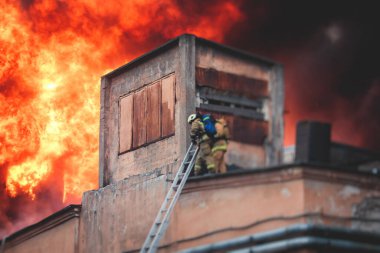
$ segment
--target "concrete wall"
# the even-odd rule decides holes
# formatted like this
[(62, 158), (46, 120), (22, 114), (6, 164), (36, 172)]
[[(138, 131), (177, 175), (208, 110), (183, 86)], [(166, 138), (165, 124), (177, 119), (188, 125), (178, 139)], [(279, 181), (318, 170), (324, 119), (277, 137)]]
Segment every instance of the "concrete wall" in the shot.
[[(263, 219), (269, 216), (290, 215), (302, 212), (303, 208), (303, 199), (302, 182), (298, 180), (291, 182), (276, 182), (277, 178), (262, 174), (263, 175), (250, 175), (217, 177), (188, 183), (175, 209), (171, 219), (171, 224), (161, 244), (166, 244), (187, 238), (192, 238), (211, 231), (236, 226), (244, 226), (252, 222)], [(97, 191), (86, 192), (82, 202), (81, 231), (87, 231), (81, 234), (80, 252), (114, 252), (131, 251), (139, 249), (143, 243), (163, 199), (166, 190), (171, 184), (165, 181), (165, 175), (158, 177), (156, 173), (142, 179), (141, 176), (131, 177)], [(252, 232), (251, 229), (240, 231), (223, 233), (211, 238), (212, 241)], [(180, 248), (192, 246), (210, 241), (209, 236), (205, 239), (195, 240), (190, 243), (182, 244)], [(275, 220), (274, 225), (261, 227), (268, 228), (280, 226), (287, 223)], [(285, 188), (294, 193), (290, 196), (280, 192)], [(179, 248), (167, 247), (167, 252), (173, 252)], [(293, 205), (286, 205), (280, 204), (291, 199)], [(267, 207), (273, 207), (269, 211)]]
[(82, 231), (80, 239), (80, 252), (121, 252), (128, 249), (138, 248), (142, 245), (164, 197), (165, 192), (170, 183), (165, 180), (166, 176), (162, 175), (158, 169), (149, 175), (141, 176), (133, 176), (109, 185), (97, 191), (86, 192), (83, 197), (80, 229)]
[[(360, 227), (365, 229), (369, 229), (373, 231), (380, 229), (380, 223), (365, 219), (380, 218), (380, 178), (369, 175), (352, 173), (340, 173), (322, 170), (304, 171), (306, 180), (304, 181), (305, 203), (305, 212), (319, 212), (325, 215), (321, 217), (310, 217), (310, 222), (322, 222), (328, 224), (339, 225), (343, 225), (351, 227)], [(336, 217), (355, 217), (355, 219), (341, 220), (333, 218)]]
[[(281, 65), (268, 61), (262, 60), (261, 58), (245, 57), (240, 54), (226, 50), (222, 47), (212, 46), (202, 41), (196, 42), (196, 67), (207, 69), (233, 74), (237, 76), (256, 79), (268, 82), (268, 93), (266, 97), (261, 96), (257, 99), (263, 103), (264, 120), (269, 123), (268, 135), (264, 143), (257, 145), (249, 145), (236, 142), (232, 142), (226, 155), (226, 160), (227, 164), (233, 164), (240, 167), (245, 168), (261, 167), (267, 165), (279, 164), (282, 159), (283, 121), (284, 95), (283, 70)], [(250, 134), (248, 130), (247, 135)]]
[[(288, 220), (280, 218), (295, 216), (303, 212), (304, 206), (304, 200), (303, 181), (299, 178), (293, 176), (293, 171), (270, 172), (211, 178), (200, 181), (195, 181), (188, 184), (177, 205), (170, 228), (177, 238), (168, 238), (162, 243), (172, 246), (164, 249), (168, 252), (210, 243), (288, 225), (301, 219)], [(176, 244), (169, 245), (175, 239)]]
[[(188, 183), (176, 207), (170, 228), (171, 234), (166, 237), (162, 244), (169, 246), (162, 249), (168, 252), (214, 242), (243, 235), (251, 234), (295, 223), (306, 223), (325, 224), (358, 228), (371, 231), (378, 231), (380, 224), (380, 179), (369, 175), (343, 172), (307, 167), (295, 167), (265, 172), (265, 169), (260, 173), (212, 178)], [(362, 205), (367, 205), (363, 212), (358, 211)]]
[[(179, 164), (178, 161), (184, 154), (187, 146), (188, 136), (186, 120), (189, 113), (194, 110), (194, 96), (189, 95), (194, 93), (194, 72), (193, 68), (194, 48), (194, 37), (188, 36), (183, 36), (178, 41), (172, 42), (170, 47), (165, 48), (147, 56), (137, 64), (131, 63), (122, 71), (116, 73), (112, 73), (102, 77), (101, 103), (100, 156), (99, 168), (100, 170), (100, 187), (131, 176), (149, 172), (157, 168), (162, 169), (167, 169), (168, 164)], [(169, 74), (174, 74), (175, 78), (175, 96), (176, 96), (174, 121), (175, 127), (175, 132), (174, 136), (164, 139), (143, 147), (119, 155), (119, 98), (162, 78)]]
[[(78, 217), (69, 220), (65, 222), (46, 230), (40, 233), (36, 233), (24, 240), (19, 241), (18, 243), (6, 242), (4, 253), (40, 253), (44, 252), (67, 253), (78, 253), (79, 246), (78, 242), (79, 234), (79, 218)], [(23, 235), (19, 237), (22, 239)]]
[[(164, 54), (149, 60), (136, 67), (109, 80), (107, 87), (109, 94), (108, 100), (104, 102), (109, 109), (105, 112), (106, 119), (104, 123), (106, 126), (107, 131), (105, 134), (106, 147), (105, 154), (105, 162), (106, 172), (109, 178), (107, 183), (111, 183), (130, 176), (140, 174), (156, 168), (164, 167), (168, 164), (172, 163), (178, 156), (176, 146), (178, 142), (178, 136), (170, 137), (142, 148), (119, 155), (119, 98), (135, 90), (160, 79), (164, 76), (175, 72), (176, 63), (178, 63), (177, 48), (172, 48)], [(159, 149), (161, 153), (154, 152)]]
[[(235, 237), (263, 231), (297, 223), (319, 223), (340, 225), (350, 227), (358, 227), (356, 211), (361, 204), (371, 198), (380, 197), (380, 179), (369, 175), (358, 175), (340, 171), (307, 167), (306, 168), (285, 166), (276, 168), (240, 173), (236, 173), (191, 179), (187, 184), (174, 210), (168, 230), (161, 243), (161, 251), (169, 252)], [(147, 175), (143, 180), (141, 176), (131, 177), (97, 191), (87, 192), (84, 197), (81, 220), (81, 235), (81, 252), (135, 252), (141, 247), (167, 190), (170, 185), (165, 176), (156, 171), (156, 174)]]

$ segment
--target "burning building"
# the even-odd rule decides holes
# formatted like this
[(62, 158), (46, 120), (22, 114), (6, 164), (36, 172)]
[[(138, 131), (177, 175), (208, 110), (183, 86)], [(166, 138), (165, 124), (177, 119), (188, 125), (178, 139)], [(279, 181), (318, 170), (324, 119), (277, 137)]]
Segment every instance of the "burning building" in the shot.
[[(380, 179), (373, 171), (380, 156), (330, 143), (330, 125), (314, 122), (300, 122), (294, 156), (283, 158), (283, 122), (284, 100), (283, 67), (278, 63), (191, 35), (183, 35), (101, 77), (101, 90), (99, 166), (99, 189), (83, 193), (82, 205), (71, 205), (35, 224), (2, 239), (1, 252), (139, 252), (141, 247), (190, 143), (187, 116), (196, 111), (209, 112), (227, 119), (232, 135), (226, 157), (229, 173), (193, 177), (189, 179), (174, 209), (168, 229), (160, 244), (159, 252), (223, 252), (235, 250), (245, 252), (379, 252), (380, 204)], [(353, 159), (351, 164), (341, 163), (349, 158)]]

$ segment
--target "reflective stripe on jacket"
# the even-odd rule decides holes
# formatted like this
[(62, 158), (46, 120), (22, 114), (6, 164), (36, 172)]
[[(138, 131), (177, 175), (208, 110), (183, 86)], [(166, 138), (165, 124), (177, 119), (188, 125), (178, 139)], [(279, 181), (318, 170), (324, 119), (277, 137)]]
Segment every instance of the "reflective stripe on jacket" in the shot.
[(217, 151), (222, 151), (226, 152), (227, 150), (227, 140), (223, 139), (221, 139), (216, 141), (215, 141), (212, 147), (212, 151), (213, 153)]

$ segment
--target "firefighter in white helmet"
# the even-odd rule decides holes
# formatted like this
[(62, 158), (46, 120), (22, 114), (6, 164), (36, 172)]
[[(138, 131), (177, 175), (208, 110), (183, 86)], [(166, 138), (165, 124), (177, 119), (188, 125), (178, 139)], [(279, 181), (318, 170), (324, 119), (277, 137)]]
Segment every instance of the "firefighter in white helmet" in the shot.
[(207, 169), (209, 173), (215, 173), (215, 165), (211, 150), (211, 141), (212, 141), (206, 133), (204, 127), (204, 125), (201, 119), (201, 114), (197, 113), (198, 114), (191, 114), (188, 118), (188, 123), (191, 124), (190, 134), (191, 140), (199, 145), (199, 152), (195, 162), (194, 171), (194, 175), (200, 175), (202, 168), (202, 164), (205, 164)]

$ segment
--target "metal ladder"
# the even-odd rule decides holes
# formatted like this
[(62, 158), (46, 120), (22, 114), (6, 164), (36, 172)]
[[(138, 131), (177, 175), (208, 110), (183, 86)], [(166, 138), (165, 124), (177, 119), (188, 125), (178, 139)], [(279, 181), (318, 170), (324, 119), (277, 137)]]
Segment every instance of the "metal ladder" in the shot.
[(147, 253), (156, 252), (160, 241), (164, 234), (169, 224), (170, 215), (175, 205), (191, 171), (194, 165), (197, 154), (199, 149), (197, 145), (192, 143), (189, 147), (170, 188), (163, 202), (154, 222), (144, 243), (141, 249), (140, 253)]

